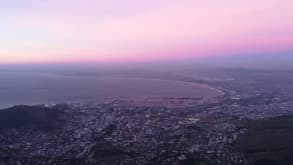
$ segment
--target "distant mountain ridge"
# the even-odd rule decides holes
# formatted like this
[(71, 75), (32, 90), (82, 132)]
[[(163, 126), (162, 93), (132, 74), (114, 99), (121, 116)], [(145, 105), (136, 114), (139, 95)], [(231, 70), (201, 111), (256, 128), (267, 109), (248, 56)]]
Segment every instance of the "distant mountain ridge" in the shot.
[(205, 65), (205, 64), (212, 67), (225, 67), (253, 69), (259, 69), (280, 70), (293, 70), (293, 51), (291, 52), (270, 53), (268, 54), (254, 54), (232, 55), (225, 55), (216, 57), (212, 57), (198, 60), (196, 63), (201, 63), (199, 64)]

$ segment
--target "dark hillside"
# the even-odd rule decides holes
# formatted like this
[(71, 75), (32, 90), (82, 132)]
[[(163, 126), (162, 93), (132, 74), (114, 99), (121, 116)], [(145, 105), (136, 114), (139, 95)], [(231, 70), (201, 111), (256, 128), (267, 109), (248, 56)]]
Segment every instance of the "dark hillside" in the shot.
[(0, 129), (7, 128), (8, 128), (31, 127), (44, 129), (53, 127), (59, 122), (60, 116), (63, 112), (64, 108), (66, 108), (67, 107), (63, 105), (59, 105), (51, 107), (47, 107), (42, 105), (32, 106), (18, 105), (20, 106), (15, 106), (11, 108), (0, 110)]
[(248, 131), (240, 137), (239, 143), (241, 148), (252, 162), (255, 165), (292, 165), (293, 159), (293, 116), (287, 116), (285, 117), (280, 117), (267, 119), (263, 119), (252, 121), (248, 121)]

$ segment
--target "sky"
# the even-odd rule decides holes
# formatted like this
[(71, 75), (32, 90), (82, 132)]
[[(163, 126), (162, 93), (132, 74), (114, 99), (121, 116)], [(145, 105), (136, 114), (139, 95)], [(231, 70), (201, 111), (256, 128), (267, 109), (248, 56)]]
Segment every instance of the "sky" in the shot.
[(19, 63), (82, 62), (113, 62), (150, 61), (176, 59), (184, 60), (227, 55), (240, 56), (258, 53), (264, 55), (274, 53), (277, 59), (279, 53), (293, 51), (293, 0), (164, 0), (0, 0), (0, 63)]

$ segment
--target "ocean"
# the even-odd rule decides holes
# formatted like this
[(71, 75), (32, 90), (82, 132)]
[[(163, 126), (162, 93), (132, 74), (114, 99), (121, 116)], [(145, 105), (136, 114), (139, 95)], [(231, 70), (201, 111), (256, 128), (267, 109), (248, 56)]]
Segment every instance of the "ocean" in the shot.
[(210, 97), (218, 94), (216, 90), (200, 84), (168, 80), (151, 79), (108, 76), (67, 76), (49, 73), (31, 72), (12, 72), (2, 71), (0, 74), (0, 108), (3, 108), (15, 105), (24, 104), (39, 104), (64, 103), (74, 101), (78, 101), (95, 99), (100, 100), (106, 98), (122, 98), (145, 97), (198, 97), (204, 95), (204, 97)]

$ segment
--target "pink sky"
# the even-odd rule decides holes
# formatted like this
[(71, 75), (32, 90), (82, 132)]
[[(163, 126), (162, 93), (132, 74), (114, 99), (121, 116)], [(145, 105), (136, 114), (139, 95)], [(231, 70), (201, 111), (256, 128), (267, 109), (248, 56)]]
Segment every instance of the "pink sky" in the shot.
[(35, 0), (10, 0), (2, 3), (0, 7), (0, 63), (47, 62), (56, 62), (131, 61), (162, 60), (166, 59), (203, 57), (227, 54), (240, 54), (260, 52), (273, 52), (293, 50), (293, 0), (223, 0), (219, 1), (211, 0), (127, 0), (120, 1), (114, 0), (49, 0), (45, 1)]

